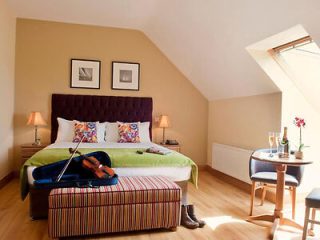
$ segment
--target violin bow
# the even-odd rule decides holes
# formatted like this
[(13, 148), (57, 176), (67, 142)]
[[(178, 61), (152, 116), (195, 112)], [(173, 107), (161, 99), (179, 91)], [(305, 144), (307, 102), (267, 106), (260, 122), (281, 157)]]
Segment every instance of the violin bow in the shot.
[(85, 136), (83, 135), (81, 139), (76, 146), (76, 147), (72, 152), (72, 154), (68, 161), (58, 176), (56, 180), (56, 182), (59, 182), (67, 169), (73, 158), (79, 146), (83, 140)]

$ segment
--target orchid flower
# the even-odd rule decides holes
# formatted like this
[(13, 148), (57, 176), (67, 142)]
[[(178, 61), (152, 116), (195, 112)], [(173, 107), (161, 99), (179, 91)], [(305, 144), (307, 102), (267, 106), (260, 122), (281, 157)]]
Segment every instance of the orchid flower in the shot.
[(304, 148), (309, 146), (305, 146), (302, 142), (302, 127), (304, 128), (306, 125), (305, 120), (303, 118), (295, 117), (294, 120), (294, 124), (298, 127), (300, 132), (299, 139), (299, 146), (298, 151), (302, 151), (303, 149)]

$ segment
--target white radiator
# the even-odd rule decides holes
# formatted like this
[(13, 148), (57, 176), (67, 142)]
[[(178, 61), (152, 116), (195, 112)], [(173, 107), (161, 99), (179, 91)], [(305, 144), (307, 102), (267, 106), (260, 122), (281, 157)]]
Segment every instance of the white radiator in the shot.
[(249, 159), (252, 153), (252, 150), (249, 150), (221, 144), (213, 143), (212, 148), (212, 168), (242, 181), (249, 183), (251, 183), (249, 176)]

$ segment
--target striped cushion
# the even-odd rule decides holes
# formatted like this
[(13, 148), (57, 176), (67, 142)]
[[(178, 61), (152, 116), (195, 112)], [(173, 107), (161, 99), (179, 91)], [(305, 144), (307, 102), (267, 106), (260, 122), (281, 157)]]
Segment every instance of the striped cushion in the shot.
[(92, 234), (106, 233), (138, 230), (160, 228), (169, 228), (178, 226), (180, 222), (180, 205), (181, 191), (180, 187), (173, 182), (164, 177), (156, 177), (119, 177), (119, 184), (111, 186), (104, 186), (97, 188), (67, 188), (53, 189), (50, 194), (49, 199), (49, 216), (48, 220), (49, 230), (49, 237), (55, 237), (80, 236)]

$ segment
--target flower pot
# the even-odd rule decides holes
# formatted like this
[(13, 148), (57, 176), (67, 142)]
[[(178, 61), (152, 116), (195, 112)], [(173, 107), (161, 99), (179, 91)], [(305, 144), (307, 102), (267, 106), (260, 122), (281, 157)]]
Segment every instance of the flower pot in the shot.
[(303, 152), (301, 151), (296, 151), (295, 154), (295, 158), (298, 159), (303, 159)]

